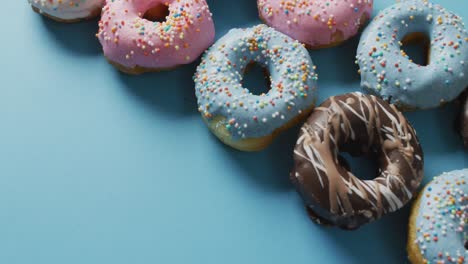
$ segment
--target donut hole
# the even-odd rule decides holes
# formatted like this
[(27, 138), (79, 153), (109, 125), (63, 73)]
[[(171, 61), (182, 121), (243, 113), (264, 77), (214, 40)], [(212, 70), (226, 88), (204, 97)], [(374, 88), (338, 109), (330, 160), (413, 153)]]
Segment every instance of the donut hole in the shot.
[(339, 153), (338, 159), (341, 165), (348, 170), (351, 171), (354, 175), (362, 180), (371, 180), (375, 179), (378, 175), (378, 164), (377, 159), (375, 153), (364, 155), (354, 156), (346, 152)]
[(163, 22), (167, 19), (166, 18), (170, 13), (168, 5), (160, 3), (155, 6), (152, 7), (145, 12), (143, 16), (144, 19), (154, 22)]
[[(267, 93), (270, 89), (271, 84), (269, 72), (267, 68), (255, 62), (250, 62), (244, 70), (244, 74), (242, 82), (243, 87), (249, 90), (249, 92), (255, 95), (262, 95)], [(263, 76), (260, 79), (259, 76)]]
[(421, 66), (427, 66), (430, 61), (430, 40), (426, 33), (418, 32), (414, 32), (406, 35), (401, 41), (402, 45), (401, 50), (402, 55), (408, 57), (410, 61)]

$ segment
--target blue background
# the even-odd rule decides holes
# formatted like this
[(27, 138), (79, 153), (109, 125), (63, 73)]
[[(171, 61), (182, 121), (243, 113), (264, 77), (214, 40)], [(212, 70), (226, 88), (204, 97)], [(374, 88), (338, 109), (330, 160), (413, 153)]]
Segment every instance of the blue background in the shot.
[[(407, 261), (405, 250), (409, 207), (353, 232), (319, 226), (310, 222), (302, 207), (302, 202), (288, 181), (288, 172), (292, 164), (292, 150), (297, 134), (297, 127), (282, 135), (267, 150), (257, 153), (246, 153), (235, 151), (223, 145), (207, 130), (198, 113), (192, 78), (197, 62), (174, 71), (134, 76), (121, 74), (108, 64), (102, 55), (95, 34), (97, 30), (97, 21), (68, 25), (55, 23), (32, 12), (26, 1), (3, 1), (4, 12), (0, 19), (1, 30), (0, 161), (0, 263), (48, 263), (339, 263), (403, 263)], [(467, 167), (468, 156), (453, 128), (455, 115), (453, 104), (440, 109), (406, 114), (417, 129), (425, 154), (425, 183), (441, 172)], [(359, 78), (354, 60), (358, 39), (353, 39), (340, 47), (310, 52), (314, 62), (318, 65), (320, 102), (331, 95), (358, 90)], [(259, 23), (255, 0), (230, 1), (209, 0), (219, 38), (232, 27), (243, 27)], [(468, 2), (462, 0), (438, 1), (468, 20)], [(354, 169), (359, 173), (369, 173), (371, 165), (366, 162)], [(374, 13), (394, 2), (377, 0)], [(258, 76), (249, 82), (261, 82)]]

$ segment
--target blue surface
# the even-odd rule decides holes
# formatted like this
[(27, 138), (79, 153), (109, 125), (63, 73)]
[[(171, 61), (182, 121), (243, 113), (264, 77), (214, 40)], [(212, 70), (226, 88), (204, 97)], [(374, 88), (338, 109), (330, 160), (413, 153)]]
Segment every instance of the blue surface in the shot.
[[(298, 196), (288, 181), (288, 172), (292, 164), (292, 154), (297, 128), (278, 138), (272, 146), (260, 153), (244, 153), (235, 151), (223, 145), (208, 131), (197, 112), (192, 77), (196, 64), (185, 66), (175, 71), (133, 77), (118, 73), (102, 57), (99, 44), (94, 36), (97, 29), (96, 21), (72, 25), (59, 24), (40, 17), (23, 1), (4, 1), (4, 15), (0, 17), (2, 37), (0, 119), (0, 263), (10, 264), (101, 263), (337, 263), (406, 263), (405, 247), (409, 207), (353, 232), (317, 226), (308, 220)], [(440, 109), (407, 114), (417, 130), (425, 152), (425, 183), (441, 172), (468, 167), (468, 157), (452, 127), (455, 115), (453, 104)], [(354, 60), (357, 43), (356, 37), (341, 47), (311, 52), (314, 62), (318, 65), (320, 102), (330, 95), (358, 90), (359, 78)], [(258, 24), (256, 5), (254, 0), (231, 1), (209, 0), (216, 24), (218, 39), (230, 28)], [(448, 9), (455, 10), (468, 21), (468, 2), (462, 0), (442, 1)], [(376, 9), (381, 9), (394, 2), (377, 0)], [(359, 172), (369, 170), (367, 165), (354, 168)]]

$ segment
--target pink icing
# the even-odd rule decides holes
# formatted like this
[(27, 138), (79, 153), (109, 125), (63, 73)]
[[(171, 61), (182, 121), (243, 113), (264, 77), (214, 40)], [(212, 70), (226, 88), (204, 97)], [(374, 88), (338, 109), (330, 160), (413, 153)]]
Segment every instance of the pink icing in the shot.
[[(163, 69), (193, 62), (205, 50), (213, 43), (215, 32), (212, 16), (205, 0), (113, 0), (107, 2), (103, 10), (97, 35), (103, 47), (104, 55), (110, 60), (127, 68), (141, 67), (153, 69)], [(164, 22), (153, 22), (142, 18), (149, 9), (162, 4), (168, 5), (169, 13)]]
[(356, 34), (364, 21), (362, 21), (363, 15), (368, 18), (372, 12), (373, 4), (373, 0), (258, 0), (258, 5), (260, 16), (269, 25), (311, 47), (318, 47), (333, 44), (334, 40), (334, 34), (340, 33), (345, 41)]

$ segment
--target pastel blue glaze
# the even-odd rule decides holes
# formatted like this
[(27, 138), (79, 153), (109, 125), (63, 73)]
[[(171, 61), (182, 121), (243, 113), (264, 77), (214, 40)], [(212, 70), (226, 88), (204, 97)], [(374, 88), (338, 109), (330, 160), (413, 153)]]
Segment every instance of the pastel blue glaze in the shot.
[[(259, 25), (254, 27), (245, 29), (232, 29), (205, 53), (194, 77), (199, 110), (207, 121), (217, 117), (224, 117), (226, 127), (234, 140), (249, 138), (258, 138), (269, 135), (276, 129), (284, 125), (303, 111), (313, 106), (316, 100), (316, 76), (313, 63), (307, 51), (300, 43), (281, 33), (264, 25)], [(243, 75), (246, 68), (252, 61), (264, 67), (269, 71), (271, 83), (270, 89), (266, 94), (254, 95), (246, 88), (242, 86)]]
[[(417, 242), (425, 260), (430, 264), (439, 261), (446, 261), (440, 263), (458, 263), (461, 257), (466, 261), (468, 258), (468, 250), (465, 249), (464, 244), (468, 237), (468, 169), (464, 169), (442, 174), (441, 176), (435, 178), (424, 190), (421, 199), (420, 206), (416, 222), (416, 226), (420, 229), (417, 234)], [(463, 214), (456, 216), (455, 212), (460, 212)], [(449, 261), (448, 257), (452, 258), (453, 262)], [(452, 205), (453, 198), (456, 202)], [(429, 234), (425, 238), (424, 234)], [(433, 240), (437, 236), (437, 241)]]
[[(357, 62), (360, 66), (361, 76), (361, 86), (364, 91), (378, 96), (399, 106), (412, 109), (424, 109), (437, 107), (442, 103), (455, 99), (468, 85), (468, 34), (461, 19), (441, 6), (421, 1), (405, 1), (391, 6), (381, 11), (369, 25), (363, 33), (357, 52)], [(426, 34), (431, 39), (430, 52), (430, 63), (426, 66), (421, 66), (411, 62), (409, 57), (400, 52), (401, 42), (406, 35), (417, 32)]]

